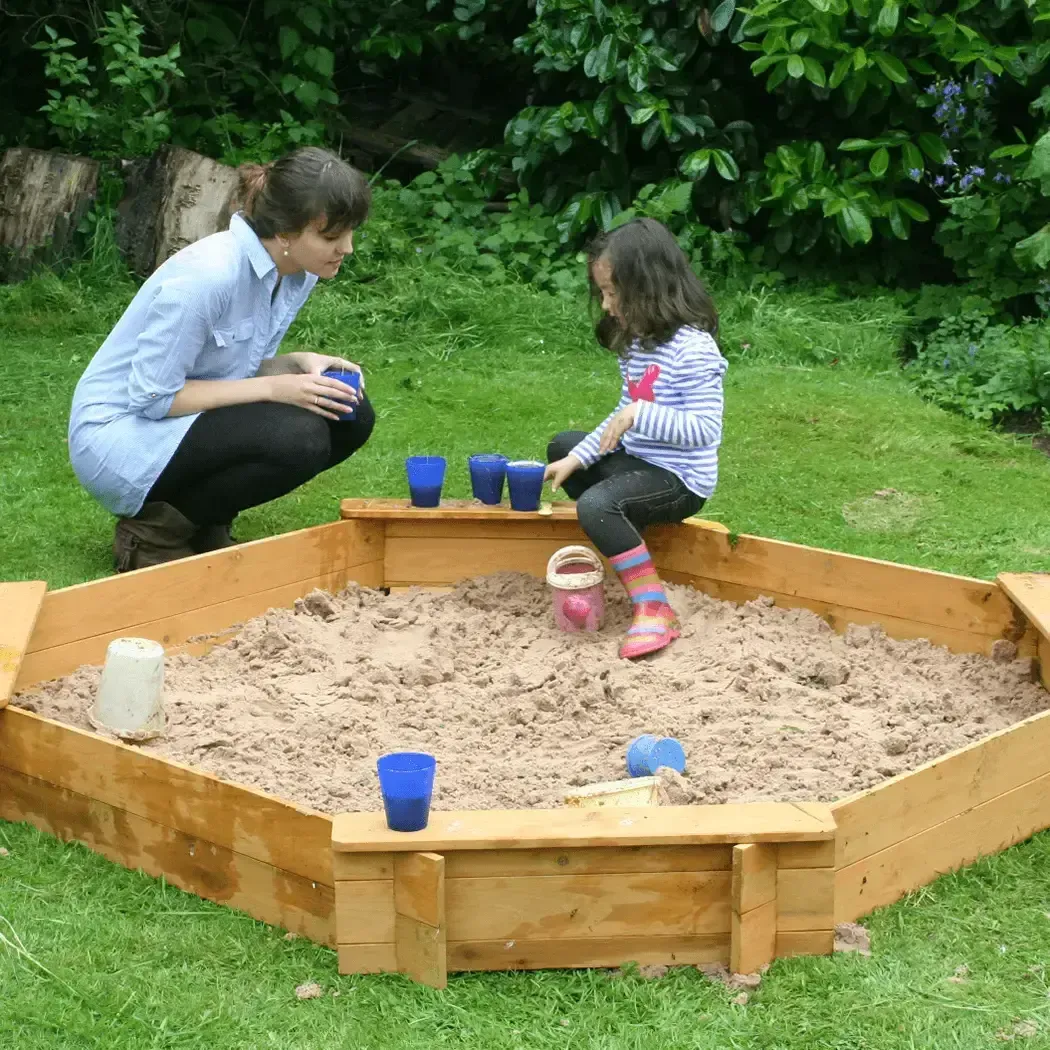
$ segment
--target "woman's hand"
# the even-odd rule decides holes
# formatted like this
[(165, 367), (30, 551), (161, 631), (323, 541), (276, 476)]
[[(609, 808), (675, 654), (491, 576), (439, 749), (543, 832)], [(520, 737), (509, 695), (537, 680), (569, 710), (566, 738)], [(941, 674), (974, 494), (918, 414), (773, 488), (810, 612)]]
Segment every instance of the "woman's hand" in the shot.
[(550, 482), (552, 492), (556, 492), (563, 484), (565, 480), (578, 470), (582, 468), (583, 464), (571, 454), (561, 459), (548, 464), (545, 469), (544, 480)]
[(599, 445), (599, 452), (604, 455), (615, 450), (626, 432), (633, 427), (636, 419), (638, 403), (632, 402), (613, 417), (607, 425), (602, 433)]
[(335, 369), (356, 372), (360, 375), (360, 389), (364, 389), (364, 379), (362, 370), (359, 365), (342, 358), (310, 352), (297, 352), (285, 356), (294, 358), (301, 371), (308, 374), (321, 375), (328, 369)]
[(314, 373), (286, 373), (267, 377), (268, 400), (299, 406), (334, 422), (340, 418), (338, 414), (358, 402), (358, 396), (351, 387), (333, 378)]

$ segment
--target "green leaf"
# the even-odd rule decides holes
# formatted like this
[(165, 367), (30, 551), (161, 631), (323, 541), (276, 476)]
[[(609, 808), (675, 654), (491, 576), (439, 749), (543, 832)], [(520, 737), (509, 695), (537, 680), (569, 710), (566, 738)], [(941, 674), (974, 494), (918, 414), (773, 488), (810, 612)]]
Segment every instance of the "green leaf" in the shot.
[(1036, 141), (1032, 148), (1031, 158), (1023, 173), (1023, 177), (1029, 179), (1041, 179), (1050, 175), (1050, 132), (1047, 132)]
[(810, 5), (819, 12), (824, 13), (828, 13), (831, 9), (831, 0), (809, 0)]
[(655, 108), (650, 106), (644, 106), (634, 110), (630, 117), (631, 123), (635, 125), (643, 124), (648, 122), (656, 112)]
[(594, 116), (600, 126), (604, 126), (608, 123), (614, 98), (613, 88), (607, 86), (602, 92), (595, 101), (593, 107)]
[(318, 74), (326, 78), (332, 77), (334, 72), (334, 53), (327, 48), (318, 46), (314, 49), (315, 61), (314, 67)]
[(736, 7), (736, 0), (722, 0), (722, 2), (716, 7), (711, 16), (711, 28), (716, 32), (723, 32), (729, 25), (732, 20)]
[(835, 64), (828, 82), (829, 87), (833, 89), (838, 88), (841, 84), (849, 70), (852, 60), (852, 55), (848, 55), (839, 59)]
[(908, 77), (907, 70), (900, 60), (884, 51), (876, 51), (873, 56), (875, 62), (886, 77), (893, 82), (899, 84), (907, 83)]
[(784, 60), (784, 55), (764, 55), (753, 62), (750, 67), (753, 75), (758, 76), (774, 65)]
[(281, 89), (282, 93), (287, 94), (292, 93), (301, 82), (299, 77), (291, 73), (283, 75), (281, 82)]
[(870, 242), (872, 235), (872, 228), (869, 216), (857, 205), (853, 203), (847, 203), (838, 216), (839, 225), (848, 243), (854, 245)]
[(924, 222), (929, 220), (929, 214), (926, 208), (917, 202), (903, 198), (896, 202), (902, 210), (913, 219), (920, 222)]
[(906, 171), (916, 170), (923, 171), (925, 167), (924, 160), (920, 149), (910, 142), (905, 142), (902, 148), (902, 155), (903, 165)]
[(809, 41), (810, 33), (808, 29), (802, 28), (792, 33), (790, 40), (790, 49), (795, 52), (801, 52)]
[(889, 152), (885, 147), (881, 147), (872, 154), (869, 163), (869, 169), (872, 175), (878, 178), (882, 178), (886, 173), (889, 167)]
[(807, 57), (804, 61), (806, 79), (818, 87), (825, 87), (826, 79), (823, 68), (819, 62), (815, 59)]
[(774, 237), (774, 244), (778, 252), (783, 255), (789, 251), (792, 243), (793, 237), (790, 227), (785, 226), (778, 229)]
[(938, 135), (928, 132), (919, 134), (918, 143), (923, 152), (935, 163), (942, 165), (949, 159), (949, 151), (943, 140)]
[(1014, 246), (1013, 253), (1016, 260), (1020, 265), (1028, 269), (1045, 269), (1050, 263), (1050, 224), (1043, 226), (1040, 230), (1019, 242)]
[(787, 65), (787, 73), (794, 79), (799, 79), (805, 74), (805, 64), (801, 56), (793, 54), (788, 58)]
[(683, 213), (690, 210), (693, 187), (693, 182), (681, 182), (660, 193), (659, 198), (660, 204), (672, 213)]
[(889, 0), (883, 6), (879, 14), (877, 21), (877, 28), (879, 33), (884, 36), (892, 36), (897, 28), (899, 17), (899, 7), (895, 0)]
[(712, 156), (716, 169), (721, 176), (728, 181), (734, 181), (738, 179), (740, 175), (739, 168), (734, 158), (727, 151), (721, 150), (713, 150)]
[(711, 161), (712, 150), (704, 148), (691, 153), (685, 156), (680, 163), (680, 169), (682, 173), (695, 179), (701, 179), (708, 171)]
[(838, 149), (848, 152), (856, 152), (875, 148), (876, 144), (870, 140), (859, 138), (851, 138), (842, 141), (839, 145)]
[(807, 158), (810, 178), (815, 179), (824, 166), (826, 158), (826, 154), (823, 144), (818, 141), (811, 141), (807, 148)]
[(655, 144), (660, 134), (661, 128), (661, 124), (659, 120), (651, 120), (646, 126), (643, 132), (641, 141), (643, 149), (648, 150)]
[(602, 78), (609, 61), (614, 41), (612, 35), (606, 35), (592, 54), (595, 54), (594, 65), (594, 71), (592, 75)]
[(316, 8), (309, 6), (299, 7), (297, 11), (299, 19), (310, 31), (316, 35), (321, 35), (323, 28), (323, 18), (321, 13)]
[(889, 223), (894, 236), (901, 240), (905, 240), (909, 239), (910, 233), (910, 218), (902, 213), (896, 201), (893, 201), (890, 206), (888, 212)]

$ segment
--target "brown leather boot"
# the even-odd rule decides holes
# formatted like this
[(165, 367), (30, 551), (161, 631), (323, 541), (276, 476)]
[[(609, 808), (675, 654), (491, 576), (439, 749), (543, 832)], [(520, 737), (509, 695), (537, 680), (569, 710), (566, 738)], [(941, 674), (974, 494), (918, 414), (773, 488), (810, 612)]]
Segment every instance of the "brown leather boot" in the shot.
[(197, 530), (196, 526), (171, 505), (161, 502), (153, 502), (145, 504), (134, 518), (120, 518), (116, 525), (113, 547), (116, 572), (126, 572), (188, 557), (196, 553), (190, 543)]
[(196, 553), (204, 553), (237, 545), (238, 541), (233, 538), (231, 531), (232, 523), (224, 523), (199, 527), (191, 543)]

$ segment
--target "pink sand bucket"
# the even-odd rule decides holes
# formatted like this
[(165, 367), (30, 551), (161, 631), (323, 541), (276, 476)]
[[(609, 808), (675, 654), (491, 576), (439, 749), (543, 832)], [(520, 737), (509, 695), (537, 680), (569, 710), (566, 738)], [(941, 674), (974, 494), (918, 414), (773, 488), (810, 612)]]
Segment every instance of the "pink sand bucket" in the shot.
[(599, 629), (604, 611), (604, 568), (598, 555), (586, 546), (567, 546), (556, 551), (549, 560), (547, 568), (547, 582), (552, 587), (555, 622), (560, 629), (567, 632), (595, 631)]

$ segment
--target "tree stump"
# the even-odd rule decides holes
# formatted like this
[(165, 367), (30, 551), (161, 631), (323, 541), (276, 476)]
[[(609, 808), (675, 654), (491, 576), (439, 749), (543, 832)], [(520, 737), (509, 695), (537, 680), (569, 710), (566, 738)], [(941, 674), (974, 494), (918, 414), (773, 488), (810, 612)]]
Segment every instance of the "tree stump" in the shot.
[(238, 177), (235, 169), (181, 147), (164, 147), (151, 157), (124, 163), (125, 193), (119, 206), (116, 235), (117, 243), (129, 266), (137, 274), (144, 278), (180, 249), (204, 237), (227, 228), (232, 214), (237, 208)]
[(96, 195), (99, 170), (99, 162), (86, 158), (26, 148), (13, 148), (4, 152), (0, 160), (0, 280), (15, 281), (24, 278), (36, 265), (58, 265), (72, 256), (77, 228)]

